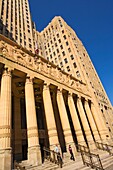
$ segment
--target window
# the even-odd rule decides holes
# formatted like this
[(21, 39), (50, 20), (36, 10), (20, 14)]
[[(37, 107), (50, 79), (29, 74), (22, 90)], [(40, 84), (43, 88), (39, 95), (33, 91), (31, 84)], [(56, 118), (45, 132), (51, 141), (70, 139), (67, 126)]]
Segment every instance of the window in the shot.
[(68, 48), (68, 52), (71, 52), (71, 50), (72, 49)]
[(63, 56), (65, 56), (65, 52), (64, 51), (62, 52)]
[(33, 45), (29, 44), (29, 48), (32, 48), (32, 46)]
[(61, 62), (60, 61), (60, 66), (63, 67), (63, 63)]
[(75, 61), (73, 64), (74, 68), (78, 67), (77, 66)]
[(63, 49), (63, 46), (61, 44), (60, 48)]
[(59, 38), (59, 34), (57, 34), (57, 38)]
[(58, 55), (59, 60), (62, 58), (60, 57), (62, 56)]
[(67, 40), (66, 43), (67, 47), (69, 44)]
[(58, 43), (61, 43), (61, 39), (57, 40), (60, 42)]
[(62, 30), (62, 33), (64, 33), (64, 30)]
[(62, 36), (65, 38), (63, 39), (66, 39), (66, 35)]
[(59, 53), (59, 49), (57, 49), (57, 53)]
[(70, 57), (72, 61), (74, 58), (74, 56), (72, 55)]
[(57, 47), (57, 43), (55, 43), (56, 48)]
[(64, 60), (65, 63), (68, 63), (68, 61), (66, 57)]
[(31, 39), (29, 37), (29, 42), (31, 42)]
[(69, 72), (70, 71), (70, 67), (68, 65), (67, 67), (67, 71)]
[(76, 71), (77, 78), (78, 77), (80, 77), (80, 75), (79, 71)]
[(53, 53), (54, 57), (56, 54), (54, 51)]

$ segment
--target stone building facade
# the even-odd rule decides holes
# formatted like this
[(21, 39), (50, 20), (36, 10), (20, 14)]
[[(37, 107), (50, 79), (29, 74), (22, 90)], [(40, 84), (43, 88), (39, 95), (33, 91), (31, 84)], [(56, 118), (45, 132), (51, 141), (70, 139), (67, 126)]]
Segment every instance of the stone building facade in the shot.
[[(7, 7), (11, 7), (10, 2), (13, 6), (14, 1), (0, 1), (2, 8), (0, 8), (1, 31), (0, 34), (0, 166), (0, 170), (8, 170), (12, 169), (13, 162), (14, 160), (18, 161), (27, 160), (34, 164), (42, 164), (42, 150), (43, 146), (52, 149), (58, 144), (62, 152), (68, 154), (68, 145), (71, 144), (76, 157), (77, 151), (76, 145), (80, 144), (85, 146), (89, 146), (90, 150), (96, 149), (95, 141), (106, 143), (112, 142), (113, 133), (112, 120), (113, 109), (104, 89), (91, 61), (83, 45), (74, 32), (65, 22), (61, 17), (55, 17), (51, 23), (40, 33), (35, 30), (30, 23), (31, 32), (33, 33), (30, 38), (33, 45), (38, 41), (39, 49), (39, 55), (35, 54), (34, 45), (29, 50), (29, 45), (26, 46), (15, 40), (15, 34), (8, 28), (7, 23), (8, 19), (4, 19)], [(18, 14), (22, 12), (22, 5), (25, 6), (24, 1), (28, 6), (28, 1), (19, 0), (14, 3), (19, 4)], [(6, 36), (4, 29), (8, 31)], [(21, 30), (23, 36), (25, 30)], [(28, 10), (28, 16), (30, 16), (30, 12)], [(22, 42), (25, 41), (23, 37)], [(29, 44), (29, 41), (25, 42)], [(12, 11), (14, 12), (16, 8)]]

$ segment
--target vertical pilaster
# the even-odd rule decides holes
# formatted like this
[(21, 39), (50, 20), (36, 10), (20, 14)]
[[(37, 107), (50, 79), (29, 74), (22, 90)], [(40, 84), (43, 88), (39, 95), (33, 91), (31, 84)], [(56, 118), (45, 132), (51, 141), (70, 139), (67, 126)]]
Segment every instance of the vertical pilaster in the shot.
[(53, 149), (54, 149), (55, 145), (55, 144), (59, 144), (57, 132), (56, 127), (54, 115), (52, 104), (50, 93), (49, 85), (48, 84), (44, 84), (43, 91), (43, 100), (45, 112), (46, 119), (48, 132), (49, 138), (50, 148)]
[(14, 139), (15, 144), (14, 148), (15, 148), (14, 154), (15, 154), (14, 156), (15, 160), (19, 161), (22, 160), (22, 138), (21, 123), (21, 119), (20, 104), (20, 97), (18, 97), (14, 96), (14, 137), (15, 141)]
[(36, 117), (35, 101), (34, 97), (33, 80), (32, 78), (28, 77), (26, 78), (25, 89), (25, 95), (26, 107), (26, 111), (27, 127), (28, 144), (28, 161), (29, 161), (34, 164), (40, 164), (41, 162), (41, 156), (39, 142), (38, 129)]
[(72, 145), (71, 146), (73, 149), (74, 153), (76, 153), (76, 149), (73, 139), (70, 127), (67, 113), (63, 97), (62, 91), (63, 90), (59, 89), (57, 91), (57, 101), (60, 117), (61, 121), (64, 134), (66, 144), (67, 152), (68, 150), (68, 145)]
[(1, 83), (1, 98), (0, 115), (0, 120), (3, 120), (1, 121), (0, 122), (0, 167), (2, 167), (2, 170), (10, 170), (12, 165), (11, 166), (12, 160), (12, 153), (11, 144), (11, 70), (8, 70), (8, 68), (5, 68), (3, 72)]
[(98, 130), (97, 128), (94, 120), (90, 109), (89, 106), (88, 102), (85, 98), (85, 102), (84, 105), (87, 116), (92, 130), (95, 140), (96, 141), (100, 142), (99, 141), (101, 140), (99, 135)]
[(98, 128), (99, 133), (101, 137), (102, 141), (106, 142), (106, 136), (109, 135), (108, 130), (107, 132), (107, 127), (106, 127), (103, 119), (101, 115), (100, 116), (101, 113), (96, 110), (94, 105), (95, 104), (91, 103), (91, 108), (92, 114), (95, 120), (96, 124)]
[(72, 119), (75, 131), (77, 136), (78, 144), (84, 145), (85, 146), (86, 145), (82, 131), (78, 117), (77, 113), (73, 99), (72, 95), (70, 92), (68, 95), (68, 103), (70, 111), (70, 112)]
[(81, 100), (82, 99), (78, 97), (77, 101), (77, 105), (79, 112), (82, 123), (85, 133), (88, 143), (88, 144), (91, 149), (95, 149), (95, 145), (93, 139), (90, 129), (86, 116), (84, 110)]

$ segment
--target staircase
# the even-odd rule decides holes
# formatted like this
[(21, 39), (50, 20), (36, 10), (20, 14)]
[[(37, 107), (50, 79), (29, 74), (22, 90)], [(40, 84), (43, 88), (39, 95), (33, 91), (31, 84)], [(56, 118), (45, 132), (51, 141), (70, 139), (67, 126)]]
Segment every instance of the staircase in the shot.
[[(20, 164), (23, 168), (24, 166), (26, 170), (92, 170), (91, 167), (87, 167), (86, 165), (83, 165), (83, 162), (81, 157), (80, 154), (76, 157), (76, 160), (74, 161), (70, 160), (69, 157), (65, 157), (65, 159), (63, 161), (63, 167), (61, 168), (60, 169), (58, 165), (51, 162), (47, 160), (45, 160), (45, 161), (42, 165), (38, 166), (36, 165), (32, 165), (26, 161), (21, 162)], [(113, 170), (113, 156), (109, 155), (110, 154), (104, 151), (96, 150), (98, 151), (94, 151), (98, 154), (99, 154), (104, 170)]]

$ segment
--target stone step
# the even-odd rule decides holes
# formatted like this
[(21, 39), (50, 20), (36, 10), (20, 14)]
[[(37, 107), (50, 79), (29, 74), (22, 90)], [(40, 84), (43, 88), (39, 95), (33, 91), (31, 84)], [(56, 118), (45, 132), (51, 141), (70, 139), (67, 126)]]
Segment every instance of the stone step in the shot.
[[(47, 160), (45, 160), (45, 161), (42, 165), (38, 166), (34, 165), (34, 166), (27, 162), (28, 161), (23, 161), (22, 160), (21, 165), (26, 167), (26, 170), (92, 170), (91, 167), (87, 167), (86, 165), (83, 165), (82, 159), (80, 155), (78, 157), (77, 155), (75, 161), (70, 160), (69, 157), (65, 157), (65, 159), (63, 161), (63, 167), (61, 168), (60, 169), (58, 165), (51, 162)], [(104, 170), (113, 170), (113, 156), (109, 155), (109, 153), (103, 151), (99, 151), (95, 154), (99, 154)]]

